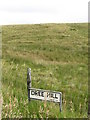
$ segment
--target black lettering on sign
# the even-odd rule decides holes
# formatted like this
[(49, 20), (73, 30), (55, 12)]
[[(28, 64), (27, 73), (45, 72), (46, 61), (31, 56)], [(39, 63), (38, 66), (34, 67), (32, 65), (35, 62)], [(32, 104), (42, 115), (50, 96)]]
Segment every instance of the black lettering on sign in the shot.
[(34, 91), (31, 91), (31, 95), (34, 95)]
[(55, 93), (55, 98), (58, 99), (58, 98)]
[(31, 95), (41, 96), (44, 97), (44, 91), (31, 90)]
[(53, 93), (51, 93), (51, 98), (53, 98)]
[[(44, 97), (44, 93), (46, 93), (44, 91), (36, 90), (31, 90), (31, 95), (34, 95)], [(47, 92), (47, 97), (49, 98), (53, 98), (58, 99), (58, 97), (56, 93)]]
[(38, 96), (40, 96), (40, 91), (38, 91)]
[(41, 95), (43, 98), (44, 96), (43, 92), (44, 94), (44, 92), (42, 90)]
[(50, 97), (50, 93), (47, 93), (47, 97)]
[(37, 91), (35, 91), (35, 95), (37, 95)]
[(52, 98), (54, 98), (58, 99), (57, 95), (55, 94), (57, 93), (47, 93), (47, 97)]

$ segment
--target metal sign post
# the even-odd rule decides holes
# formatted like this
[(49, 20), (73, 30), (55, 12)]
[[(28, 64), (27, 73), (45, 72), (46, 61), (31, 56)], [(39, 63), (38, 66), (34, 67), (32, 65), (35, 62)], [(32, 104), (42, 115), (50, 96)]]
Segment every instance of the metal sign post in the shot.
[(34, 88), (31, 88), (31, 70), (29, 67), (27, 70), (27, 84), (28, 94), (28, 98), (29, 102), (31, 99), (40, 100), (45, 100), (43, 101), (47, 100), (45, 101), (50, 101), (59, 103), (60, 107), (60, 113), (62, 110), (62, 94), (63, 93), (54, 91), (46, 90), (38, 89)]
[(30, 90), (29, 90), (31, 87), (31, 68), (28, 68), (27, 71), (27, 85), (28, 95), (28, 99), (30, 102)]

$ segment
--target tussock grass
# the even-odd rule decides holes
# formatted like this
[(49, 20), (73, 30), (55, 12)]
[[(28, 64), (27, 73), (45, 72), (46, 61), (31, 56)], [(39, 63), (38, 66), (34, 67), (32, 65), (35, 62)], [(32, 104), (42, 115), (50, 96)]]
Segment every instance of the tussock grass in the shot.
[[(40, 24), (36, 25), (19, 25), (3, 26), (3, 40), (2, 45), (3, 58), (2, 63), (3, 67), (2, 84), (3, 102), (3, 106), (2, 117), (17, 118), (27, 117), (36, 118), (82, 118), (87, 117), (88, 95), (88, 28), (87, 24)], [(63, 97), (62, 100), (62, 112), (60, 113), (59, 109), (59, 105), (55, 103), (43, 101), (36, 101), (32, 100), (29, 104), (27, 94), (27, 69), (29, 67), (33, 70), (31, 71), (32, 81), (32, 87), (50, 90), (58, 91), (62, 92)]]

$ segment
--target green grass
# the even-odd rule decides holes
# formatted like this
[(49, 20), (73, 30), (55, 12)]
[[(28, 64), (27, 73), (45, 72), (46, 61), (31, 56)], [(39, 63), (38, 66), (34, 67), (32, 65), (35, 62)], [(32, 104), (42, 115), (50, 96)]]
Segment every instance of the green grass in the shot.
[[(35, 25), (19, 25), (3, 26), (2, 29), (2, 62), (3, 68), (2, 83), (3, 105), (2, 116), (3, 118), (7, 117), (12, 118), (22, 117), (27, 118), (25, 117), (38, 118), (87, 118), (88, 102), (88, 24), (37, 24)], [(59, 109), (59, 105), (56, 103), (40, 101), (31, 100), (31, 103), (28, 102), (27, 87), (27, 69), (29, 66), (31, 69), (32, 87), (48, 90), (58, 91), (62, 92), (62, 112), (60, 113)]]

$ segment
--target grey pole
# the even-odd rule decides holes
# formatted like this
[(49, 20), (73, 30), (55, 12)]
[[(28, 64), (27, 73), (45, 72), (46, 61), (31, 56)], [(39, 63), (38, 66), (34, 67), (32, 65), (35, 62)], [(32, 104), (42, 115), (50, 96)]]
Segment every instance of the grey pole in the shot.
[(60, 93), (60, 113), (62, 110), (62, 93)]
[(31, 68), (28, 68), (27, 71), (27, 85), (28, 95), (28, 99), (30, 102), (30, 94), (31, 82)]

